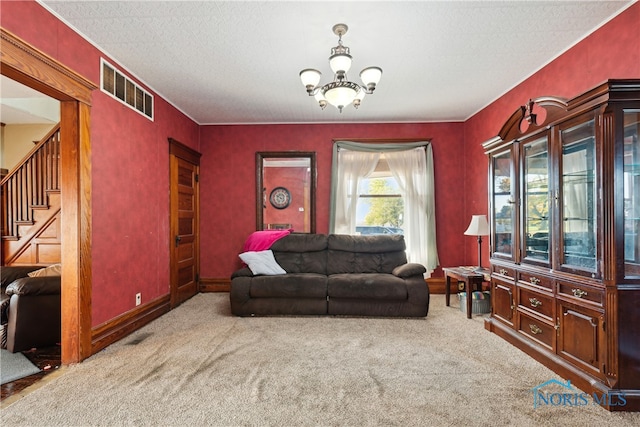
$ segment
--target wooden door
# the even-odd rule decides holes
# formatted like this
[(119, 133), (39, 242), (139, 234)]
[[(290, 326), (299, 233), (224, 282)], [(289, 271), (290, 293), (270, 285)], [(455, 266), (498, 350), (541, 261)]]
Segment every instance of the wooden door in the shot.
[(178, 142), (170, 138), (170, 264), (170, 286), (171, 308), (175, 307), (196, 294), (198, 290), (199, 283), (199, 194), (198, 179), (200, 154)]
[(505, 282), (499, 281), (492, 279), (492, 304), (493, 316), (511, 327), (514, 325), (514, 316), (513, 316), (515, 307), (514, 292), (514, 286)]
[(606, 342), (604, 328), (604, 317), (601, 312), (560, 300), (558, 300), (558, 326), (559, 330), (557, 346), (559, 355), (587, 372), (600, 377), (604, 377), (604, 351)]

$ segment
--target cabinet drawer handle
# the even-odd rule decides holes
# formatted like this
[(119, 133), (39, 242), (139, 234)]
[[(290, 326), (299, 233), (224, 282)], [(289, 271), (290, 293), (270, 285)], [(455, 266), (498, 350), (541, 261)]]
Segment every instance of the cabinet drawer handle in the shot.
[(540, 283), (540, 279), (536, 278), (538, 277), (530, 277), (530, 283), (535, 284), (533, 285), (538, 285)]
[(532, 334), (536, 335), (539, 334), (543, 333), (543, 331), (541, 328), (534, 324), (530, 324), (529, 326)]
[(501, 275), (507, 276), (508, 271), (504, 269), (500, 269), (499, 271)]
[(535, 308), (536, 307), (538, 307), (542, 305), (542, 303), (541, 301), (536, 299), (537, 298), (530, 298), (529, 301), (530, 301), (530, 305)]
[(572, 289), (572, 292), (574, 296), (578, 298), (582, 298), (587, 295), (587, 292), (580, 289)]

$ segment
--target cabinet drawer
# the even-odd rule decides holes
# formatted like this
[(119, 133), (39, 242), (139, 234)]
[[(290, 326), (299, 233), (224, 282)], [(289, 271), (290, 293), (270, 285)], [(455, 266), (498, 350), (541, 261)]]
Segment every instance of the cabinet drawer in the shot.
[(492, 270), (492, 274), (497, 275), (502, 278), (505, 279), (509, 279), (514, 280), (515, 278), (515, 269), (513, 268), (497, 265), (493, 265), (493, 263), (491, 267)]
[(554, 300), (552, 295), (545, 294), (519, 285), (518, 290), (518, 297), (519, 307), (532, 311), (546, 318), (551, 322), (553, 322), (554, 316), (553, 317)]
[(586, 301), (595, 304), (599, 306), (603, 306), (604, 296), (604, 291), (605, 290), (585, 285), (567, 282), (557, 281), (557, 291), (559, 296), (568, 298), (574, 300)]
[(527, 284), (544, 288), (551, 290), (553, 289), (553, 283), (551, 278), (538, 274), (521, 271), (518, 271), (517, 278), (519, 282), (523, 282)]
[(519, 331), (551, 350), (553, 349), (554, 341), (556, 334), (556, 330), (553, 325), (539, 319), (537, 319), (524, 313), (518, 313), (519, 319), (518, 326), (519, 324)]

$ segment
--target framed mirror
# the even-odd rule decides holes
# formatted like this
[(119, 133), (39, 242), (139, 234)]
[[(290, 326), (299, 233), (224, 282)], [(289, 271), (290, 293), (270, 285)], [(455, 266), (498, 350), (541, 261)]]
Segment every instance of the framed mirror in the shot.
[(283, 229), (291, 229), (297, 233), (315, 233), (316, 152), (305, 152), (289, 151), (287, 152), (256, 152), (256, 230)]

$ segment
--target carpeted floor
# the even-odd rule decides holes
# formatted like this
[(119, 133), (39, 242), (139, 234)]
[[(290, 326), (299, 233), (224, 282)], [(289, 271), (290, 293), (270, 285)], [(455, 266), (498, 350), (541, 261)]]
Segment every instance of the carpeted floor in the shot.
[(1, 425), (56, 426), (124, 425), (183, 426), (460, 426), (640, 426), (640, 413), (611, 413), (592, 403), (580, 406), (534, 406), (532, 389), (551, 379), (561, 379), (526, 355), (484, 329), (481, 315), (469, 320), (455, 307), (444, 307), (444, 296), (433, 295), (429, 316), (422, 319), (394, 319), (306, 317), (239, 318), (230, 316), (228, 294), (199, 294), (172, 312), (80, 364), (68, 367), (63, 374), (2, 410)]
[(12, 353), (4, 349), (0, 349), (0, 369), (1, 385), (36, 373), (41, 371), (32, 363), (21, 353)]

